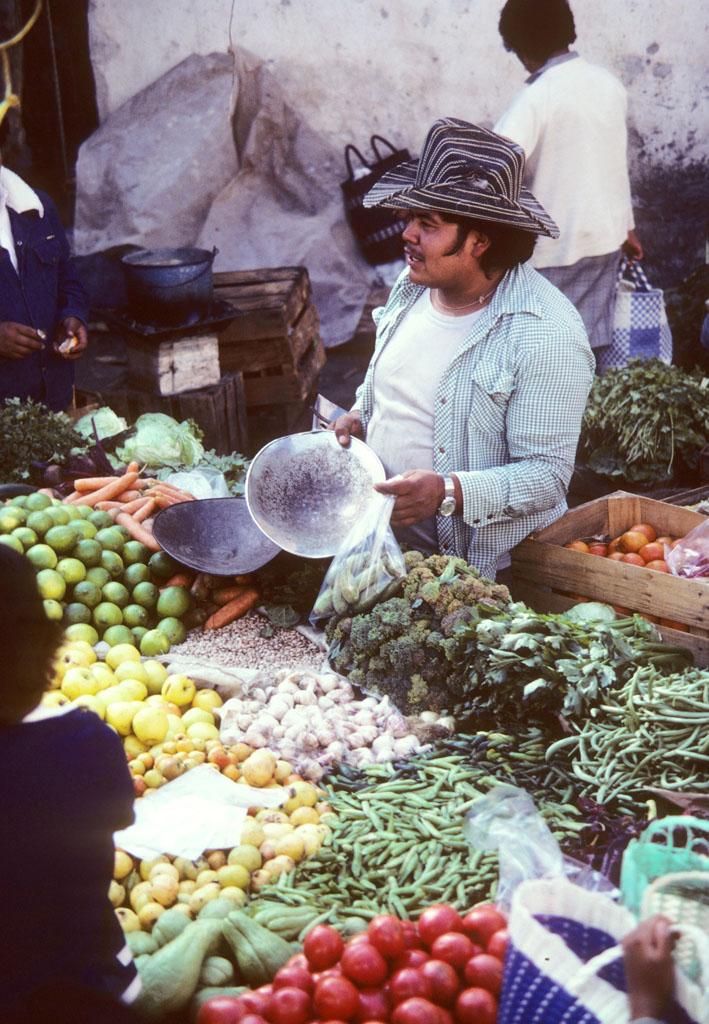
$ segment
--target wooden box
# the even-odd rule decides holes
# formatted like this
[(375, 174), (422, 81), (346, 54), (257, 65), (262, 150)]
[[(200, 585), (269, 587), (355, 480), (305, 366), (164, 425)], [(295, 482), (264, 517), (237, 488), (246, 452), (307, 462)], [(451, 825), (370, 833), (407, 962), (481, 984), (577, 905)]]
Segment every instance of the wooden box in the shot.
[(157, 395), (141, 390), (124, 388), (108, 390), (101, 393), (91, 392), (80, 393), (81, 402), (91, 401), (110, 406), (116, 414), (125, 418), (131, 423), (140, 415), (147, 412), (162, 412), (178, 420), (193, 419), (204, 432), (203, 444), (206, 449), (215, 449), (218, 455), (248, 452), (248, 437), (245, 402), (242, 375), (237, 373), (225, 375), (216, 386), (204, 389), (183, 392), (173, 395)]
[(216, 334), (203, 334), (183, 336), (159, 341), (127, 334), (125, 338), (128, 360), (128, 379), (130, 384), (159, 395), (173, 395), (218, 384), (221, 375), (219, 355), (219, 342)]
[(659, 624), (658, 628), (666, 641), (690, 649), (699, 665), (709, 666), (709, 580), (680, 578), (664, 573), (564, 548), (564, 544), (574, 540), (600, 536), (616, 537), (637, 523), (648, 522), (662, 535), (682, 536), (706, 520), (705, 516), (681, 507), (623, 492), (615, 493), (579, 506), (545, 529), (525, 540), (512, 551), (512, 593), (540, 612), (557, 612), (565, 610), (577, 602), (579, 596), (619, 606), (654, 617), (684, 624), (687, 632)]

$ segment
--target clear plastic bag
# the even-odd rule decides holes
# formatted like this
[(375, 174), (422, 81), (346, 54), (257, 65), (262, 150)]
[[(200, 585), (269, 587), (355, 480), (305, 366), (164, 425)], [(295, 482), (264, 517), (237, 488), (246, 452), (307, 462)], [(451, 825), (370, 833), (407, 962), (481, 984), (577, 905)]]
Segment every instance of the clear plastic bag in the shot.
[(615, 898), (619, 896), (619, 892), (604, 876), (587, 865), (563, 855), (557, 842), (529, 794), (523, 790), (510, 785), (499, 785), (486, 795), (475, 801), (467, 815), (464, 830), (465, 839), (478, 850), (499, 851), (499, 878), (495, 903), (509, 911), (514, 893), (519, 884), (527, 880), (564, 877), (587, 891), (604, 893)]
[(185, 471), (180, 471), (173, 473), (166, 477), (166, 482), (171, 484), (192, 494), (199, 499), (229, 497), (230, 493), (224, 474), (213, 468), (207, 466)]
[(378, 602), (393, 596), (406, 573), (404, 557), (391, 529), (390, 522), (395, 498), (375, 492), (366, 513), (349, 532), (330, 566), (310, 615), (310, 624), (315, 625), (334, 616), (340, 617), (368, 611)]
[(671, 573), (684, 578), (709, 578), (709, 518), (693, 529), (667, 554), (666, 561)]

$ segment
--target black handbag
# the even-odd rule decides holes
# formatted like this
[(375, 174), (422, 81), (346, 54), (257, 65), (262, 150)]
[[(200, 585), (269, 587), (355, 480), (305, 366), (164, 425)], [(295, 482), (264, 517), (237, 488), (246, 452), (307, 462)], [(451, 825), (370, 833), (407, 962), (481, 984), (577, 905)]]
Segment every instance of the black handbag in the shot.
[[(374, 162), (368, 162), (357, 147), (352, 144), (346, 145), (344, 153), (348, 176), (341, 184), (347, 220), (357, 240), (365, 260), (372, 265), (389, 262), (403, 256), (403, 244), (401, 236), (406, 224), (397, 218), (394, 211), (383, 207), (365, 208), (363, 204), (364, 196), (387, 170), (412, 158), (407, 149), (397, 149), (387, 140), (379, 135), (373, 135), (369, 141), (375, 157)], [(354, 155), (365, 172), (357, 174), (352, 162)], [(378, 144), (386, 146), (391, 152), (387, 155), (381, 154)]]

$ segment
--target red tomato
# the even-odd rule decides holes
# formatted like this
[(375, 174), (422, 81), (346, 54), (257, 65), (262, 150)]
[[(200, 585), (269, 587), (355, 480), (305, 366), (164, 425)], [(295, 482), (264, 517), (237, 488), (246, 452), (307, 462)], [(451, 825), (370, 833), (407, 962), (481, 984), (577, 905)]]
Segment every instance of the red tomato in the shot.
[(487, 945), (487, 952), (492, 955), (503, 961), (505, 956), (509, 940), (509, 934), (506, 928), (494, 933)]
[(257, 991), (253, 991), (245, 993), (239, 997), (240, 1002), (244, 1005), (249, 1014), (254, 1014), (266, 1017), (270, 1011), (271, 997)]
[(418, 968), (428, 961), (429, 957), (428, 953), (422, 949), (407, 949), (401, 956), (397, 958), (393, 965), (395, 970), (399, 970), (407, 967)]
[(297, 988), (311, 994), (314, 984), (313, 976), (305, 967), (284, 965), (276, 974), (273, 980), (272, 987), (274, 991), (281, 988)]
[(448, 1010), (444, 1008), (439, 1006), (439, 1015), (441, 1024), (454, 1024), (454, 1019), (452, 1013)]
[(506, 928), (507, 924), (505, 917), (491, 905), (484, 905), (471, 910), (463, 919), (463, 928), (466, 934), (476, 943), (485, 948), (489, 940), (496, 931)]
[(459, 1024), (496, 1024), (497, 1014), (497, 1003), (494, 997), (485, 989), (472, 987), (464, 990), (458, 996), (455, 1007), (455, 1017)]
[(393, 1003), (397, 1004), (413, 997), (430, 998), (433, 993), (433, 987), (431, 981), (422, 974), (420, 970), (412, 968), (404, 968), (395, 972), (392, 976), (389, 983), (389, 990)]
[(324, 925), (318, 925), (306, 935), (303, 944), (303, 951), (310, 967), (315, 971), (321, 971), (333, 966), (339, 961), (344, 948), (344, 944), (341, 936), (334, 928)]
[(380, 952), (368, 942), (346, 947), (340, 961), (341, 972), (361, 987), (376, 987), (382, 984), (387, 978), (389, 971), (386, 961)]
[(483, 988), (499, 997), (502, 984), (503, 968), (501, 961), (490, 954), (484, 953), (472, 957), (465, 966), (464, 973), (465, 980), (469, 986)]
[(453, 966), (441, 960), (430, 960), (419, 968), (420, 973), (430, 981), (432, 988), (431, 1000), (440, 1006), (447, 1007), (453, 1005), (460, 986), (457, 974)]
[(405, 944), (407, 948), (422, 948), (422, 943), (419, 936), (417, 927), (415, 923), (405, 919), (401, 924), (404, 932)]
[(405, 933), (401, 921), (392, 915), (380, 915), (372, 919), (368, 927), (368, 933), (371, 944), (387, 959), (394, 959), (401, 955), (406, 949)]
[(442, 960), (450, 964), (458, 971), (462, 970), (470, 958), (475, 955), (476, 949), (475, 945), (466, 935), (456, 932), (449, 932), (437, 937), (431, 945), (431, 954), (435, 959)]
[(270, 1014), (271, 1024), (307, 1024), (311, 1017), (311, 1001), (308, 993), (299, 988), (279, 988), (273, 993)]
[(354, 1020), (360, 1022), (364, 1022), (376, 1020), (383, 1021), (389, 1021), (389, 1001), (385, 990), (381, 988), (361, 989), (359, 995), (359, 1003)]
[(197, 1015), (196, 1024), (240, 1024), (242, 1019), (249, 1012), (238, 997), (216, 996), (202, 1003)]
[(418, 997), (413, 997), (397, 1005), (392, 1015), (392, 1024), (441, 1024), (441, 1018), (439, 1012), (439, 1008), (427, 999)]
[(325, 1021), (332, 1019), (342, 1019), (348, 1021), (353, 1018), (357, 1010), (359, 1003), (358, 991), (350, 981), (343, 977), (329, 977), (320, 980), (316, 985), (313, 1001), (315, 1009), (321, 1019)]
[(241, 1024), (262, 1024), (267, 1024), (266, 1020), (261, 1015), (255, 1014), (248, 1014), (241, 1019)]
[(307, 970), (309, 969), (308, 961), (303, 953), (293, 955), (286, 963), (284, 967), (292, 967), (294, 966), (301, 967)]
[(429, 906), (420, 916), (417, 923), (418, 934), (428, 948), (438, 936), (450, 932), (463, 931), (463, 923), (455, 908), (442, 904)]
[(370, 943), (370, 937), (367, 930), (355, 934), (350, 938), (349, 938), (346, 944), (345, 943), (346, 947), (356, 945), (362, 943)]

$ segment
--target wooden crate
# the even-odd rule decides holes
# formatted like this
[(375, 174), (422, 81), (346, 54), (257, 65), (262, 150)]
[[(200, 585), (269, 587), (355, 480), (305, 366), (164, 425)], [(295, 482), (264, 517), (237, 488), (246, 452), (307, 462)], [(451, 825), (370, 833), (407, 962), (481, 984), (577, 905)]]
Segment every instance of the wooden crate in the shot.
[(616, 492), (571, 510), (555, 523), (524, 541), (511, 552), (514, 596), (541, 612), (560, 612), (575, 604), (579, 595), (656, 617), (686, 624), (687, 632), (660, 625), (659, 630), (666, 641), (691, 649), (698, 664), (709, 667), (709, 580), (690, 580), (568, 549), (562, 546), (572, 540), (608, 535), (614, 538), (636, 523), (649, 522), (660, 534), (684, 535), (707, 518), (681, 507), (624, 492)]
[(183, 336), (158, 341), (136, 335), (126, 334), (125, 338), (128, 360), (128, 381), (131, 385), (161, 395), (171, 395), (217, 385), (221, 377), (218, 338), (216, 334), (203, 334)]
[(305, 267), (284, 267), (242, 271), (221, 272), (213, 274), (215, 298), (230, 302), (238, 308), (241, 315), (231, 322), (220, 335), (220, 344), (224, 346), (263, 339), (283, 338), (311, 298), (310, 280)]
[(259, 406), (285, 403), (304, 402), (312, 392), (320, 372), (325, 364), (326, 358), (322, 344), (318, 338), (312, 342), (297, 367), (293, 368), (287, 365), (275, 366), (261, 371), (245, 371), (243, 375), (247, 406), (249, 410)]
[(136, 389), (121, 388), (102, 392), (81, 392), (78, 396), (82, 403), (96, 402), (100, 405), (109, 405), (117, 415), (124, 417), (131, 423), (140, 415), (147, 412), (162, 412), (180, 421), (190, 418), (194, 420), (204, 432), (203, 445), (208, 449), (214, 449), (221, 455), (234, 452), (245, 453), (249, 447), (243, 380), (241, 373), (227, 374), (213, 387), (171, 395), (163, 396)]

